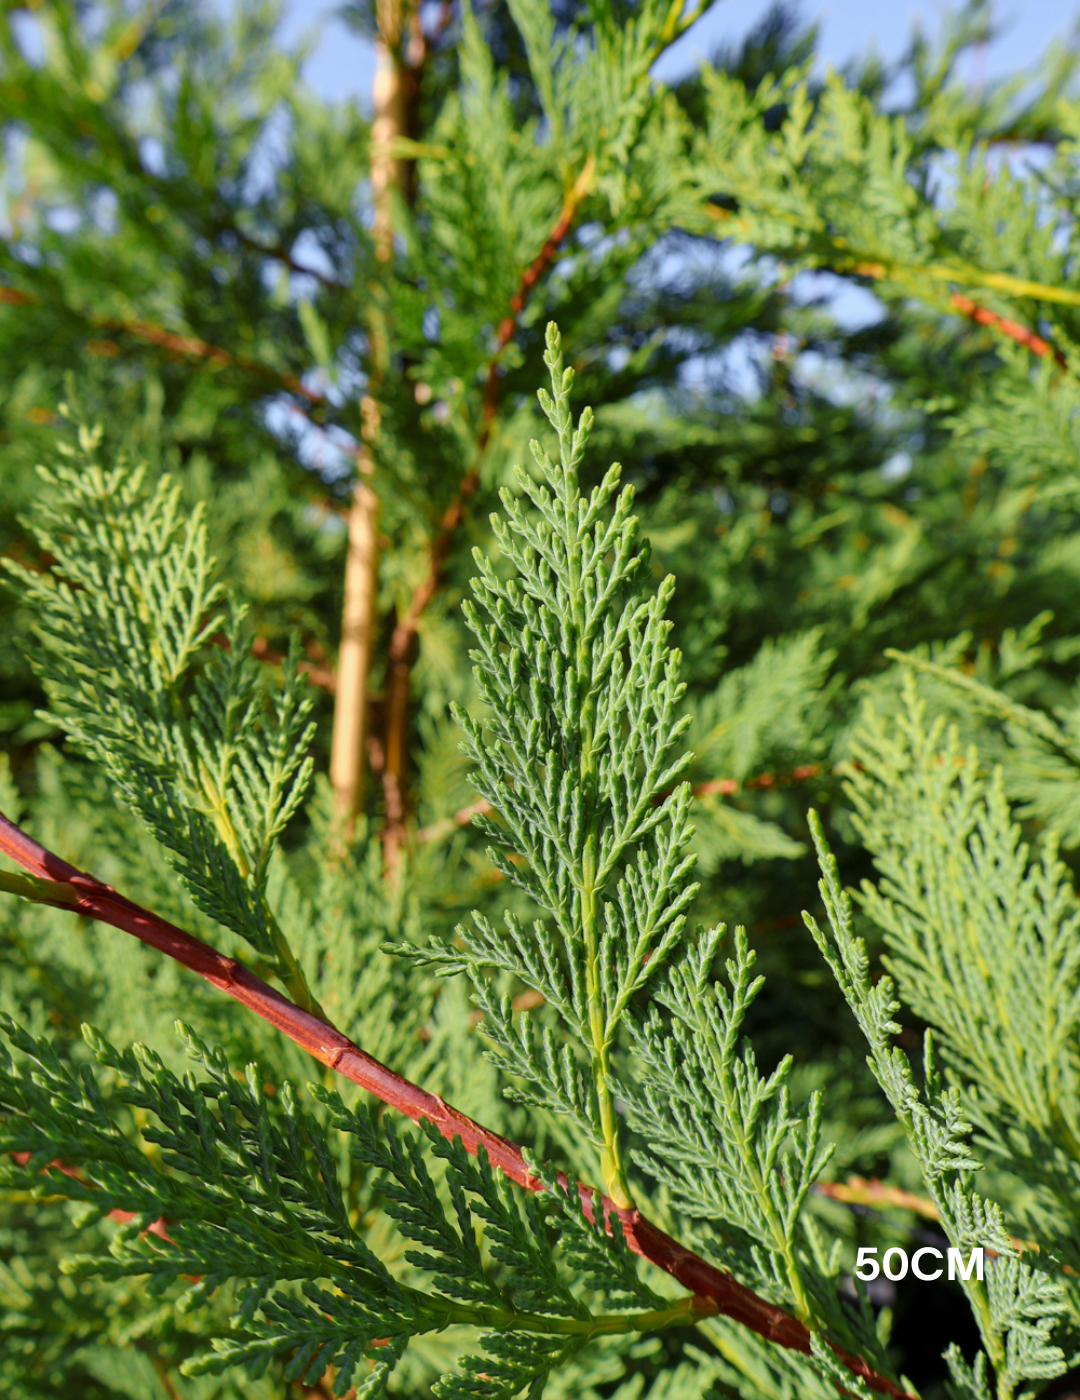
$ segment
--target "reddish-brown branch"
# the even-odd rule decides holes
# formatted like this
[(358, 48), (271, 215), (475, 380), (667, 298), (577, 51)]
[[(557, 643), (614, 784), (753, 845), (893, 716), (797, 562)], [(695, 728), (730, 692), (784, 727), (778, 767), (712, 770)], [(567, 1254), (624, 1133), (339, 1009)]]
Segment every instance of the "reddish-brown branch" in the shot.
[[(309, 642), (306, 649), (309, 659), (298, 662), (298, 670), (306, 675), (309, 683), (321, 689), (334, 693), (337, 685), (337, 679), (333, 669), (325, 664), (326, 656), (316, 642)], [(269, 665), (282, 665), (285, 659), (283, 654), (271, 649), (266, 638), (258, 635), (253, 641), (251, 653), (255, 658)]]
[[(325, 396), (306, 387), (298, 377), (280, 371), (248, 356), (230, 351), (194, 336), (170, 331), (148, 322), (82, 314), (66, 306), (65, 310), (96, 329), (129, 336), (157, 346), (171, 353), (202, 360), (225, 367), (233, 367), (270, 382), (316, 405), (327, 405)], [(21, 306), (41, 306), (43, 301), (39, 296), (8, 287), (0, 287), (0, 303)], [(108, 342), (95, 342), (97, 353), (109, 353), (100, 348)]]
[(523, 273), (507, 314), (499, 324), (483, 390), (481, 424), (476, 460), (464, 475), (454, 498), (442, 516), (431, 545), (427, 576), (414, 590), (408, 606), (394, 628), (388, 649), (387, 664), (383, 783), (386, 803), (386, 823), (383, 834), (388, 867), (394, 867), (406, 833), (406, 773), (411, 672), (416, 655), (419, 621), (442, 582), (453, 539), (479, 483), (479, 464), (487, 448), (498, 409), (500, 359), (516, 329), (518, 317), (571, 229), (579, 207), (592, 186), (596, 159), (590, 155), (564, 202), (562, 210), (536, 257)]
[[(953, 309), (976, 323), (997, 331), (1040, 357), (1052, 357), (1060, 367), (1067, 368), (1067, 359), (1056, 347), (1021, 323), (1002, 316), (959, 292), (949, 294), (949, 303)], [(880, 280), (888, 278), (893, 270), (882, 262), (857, 262), (844, 264), (837, 271)], [(999, 277), (998, 287), (1007, 283), (1014, 295), (1043, 295), (1045, 299), (1053, 299), (1048, 288), (1009, 277)], [(932, 268), (926, 270), (933, 276), (948, 275), (948, 269)], [(985, 274), (990, 288), (994, 285), (991, 274)], [(727, 217), (726, 211), (716, 211), (716, 217)], [(914, 270), (906, 269), (910, 277)]]
[(161, 1384), (170, 1400), (184, 1400), (171, 1378), (165, 1363), (155, 1355), (151, 1355), (150, 1359)]
[[(298, 662), (298, 670), (306, 675), (310, 684), (332, 693), (336, 690), (337, 678), (332, 669), (325, 665), (325, 654), (316, 642), (309, 642), (306, 647), (309, 659)], [(254, 658), (268, 665), (282, 665), (285, 660), (284, 654), (273, 650), (265, 637), (256, 636), (252, 643), (251, 654)], [(224, 634), (218, 633), (208, 639), (210, 644), (228, 650), (232, 644)]]
[[(322, 1063), (414, 1121), (429, 1121), (448, 1140), (458, 1139), (474, 1156), (482, 1147), (490, 1162), (523, 1188), (537, 1192), (544, 1187), (530, 1172), (520, 1148), (378, 1062), (332, 1026), (301, 1009), (235, 959), (224, 956), (205, 943), (142, 907), (50, 852), (0, 813), (0, 850), (41, 882), (33, 897), (119, 928), (171, 957), (267, 1021)], [(801, 1322), (681, 1245), (634, 1208), (624, 1209), (583, 1183), (576, 1184), (584, 1212), (592, 1220), (597, 1203), (610, 1227), (616, 1217), (631, 1250), (669, 1273), (703, 1303), (698, 1315), (723, 1314), (783, 1347), (809, 1354), (810, 1334)], [(893, 1381), (874, 1372), (863, 1359), (834, 1347), (842, 1363), (874, 1389), (897, 1400), (911, 1400)]]
[(1004, 317), (959, 293), (951, 293), (950, 304), (963, 315), (978, 324), (996, 330), (1039, 357), (1052, 357), (1059, 366), (1066, 367), (1067, 363), (1064, 355), (1044, 339), (1020, 323)]
[[(959, 292), (949, 294), (949, 304), (957, 311), (975, 323), (995, 330), (1042, 358), (1051, 357), (1061, 368), (1067, 368), (1067, 360), (1063, 353), (1031, 329), (1018, 322), (997, 313)], [(881, 262), (844, 262), (835, 270), (842, 275), (850, 273), (877, 281), (888, 278), (892, 272), (890, 266)], [(1022, 295), (1026, 286), (1034, 296), (1049, 289), (1008, 279), (1012, 286), (1013, 294)], [(730, 212), (709, 204), (707, 213), (718, 220), (728, 220), (731, 216)], [(906, 284), (916, 270), (906, 269)], [(937, 275), (941, 275), (943, 268), (930, 270)]]
[(518, 288), (511, 299), (509, 311), (497, 328), (496, 343), (485, 383), (480, 448), (486, 446), (498, 406), (498, 377), (500, 357), (514, 334), (518, 319), (538, 282), (550, 266), (557, 252), (571, 229), (579, 207), (591, 188), (595, 172), (595, 157), (590, 155), (575, 183), (567, 194), (560, 214), (536, 257), (522, 275)]
[(246, 355), (231, 352), (194, 336), (176, 333), (146, 322), (93, 317), (92, 324), (117, 334), (125, 334), (162, 348), (172, 353), (203, 360), (223, 366), (234, 367), (254, 376), (272, 382), (313, 404), (322, 405), (327, 403), (325, 396), (305, 386), (297, 376), (279, 371)]

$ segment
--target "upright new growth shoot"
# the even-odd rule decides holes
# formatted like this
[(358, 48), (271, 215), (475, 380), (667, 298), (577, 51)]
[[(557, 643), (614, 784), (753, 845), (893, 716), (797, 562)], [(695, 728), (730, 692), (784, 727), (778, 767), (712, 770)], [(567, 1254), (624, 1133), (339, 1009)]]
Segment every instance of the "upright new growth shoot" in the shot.
[[(695, 887), (688, 882), (689, 787), (672, 785), (690, 760), (671, 753), (688, 720), (677, 718), (679, 653), (667, 647), (664, 609), (673, 581), (648, 598), (649, 557), (632, 513), (633, 488), (617, 491), (621, 469), (614, 465), (586, 498), (577, 478), (593, 417), (587, 408), (575, 427), (569, 405), (574, 372), (563, 366), (558, 331), (550, 326), (545, 357), (552, 393), (540, 392), (541, 406), (558, 436), (559, 460), (532, 442), (535, 476), (516, 468), (517, 481), (536, 512), (504, 490), (505, 518), (491, 518), (499, 548), (515, 572), (505, 583), (487, 558), (475, 554), (480, 573), (464, 615), (480, 646), (473, 654), (478, 689), (491, 710), (482, 721), (459, 711), (467, 752), (476, 765), (475, 784), (505, 824), (485, 823), (499, 867), (546, 912), (529, 933), (507, 915), (508, 939), (477, 918), (474, 930), (459, 929), (467, 953), (446, 945), (431, 955), (451, 968), (468, 967), (500, 1057), (510, 1071), (530, 1083), (527, 1095), (570, 1116), (597, 1149), (606, 1192), (623, 1209), (632, 1204), (613, 1093), (612, 1049), (631, 998), (677, 943)], [(513, 1030), (508, 1003), (495, 997), (485, 975), (491, 966), (510, 970), (542, 992), (581, 1051), (580, 1061), (566, 1044), (557, 1052), (553, 1027), (546, 1028), (537, 1044), (527, 1023)]]

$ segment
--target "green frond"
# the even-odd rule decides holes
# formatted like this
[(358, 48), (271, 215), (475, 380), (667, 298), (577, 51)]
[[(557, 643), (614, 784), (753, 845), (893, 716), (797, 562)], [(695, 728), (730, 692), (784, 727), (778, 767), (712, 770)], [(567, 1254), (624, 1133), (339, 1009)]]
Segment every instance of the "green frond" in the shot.
[(83, 429), (77, 460), (41, 474), (48, 489), (27, 522), (58, 561), (52, 575), (7, 564), (36, 620), (35, 664), (49, 692), (55, 723), (103, 770), (117, 794), (143, 822), (202, 911), (246, 940), (303, 1005), (312, 1004), (304, 979), (266, 897), (267, 880), (276, 842), (303, 800), (312, 777), (310, 699), (294, 653), (279, 691), (268, 690), (239, 609), (221, 609), (222, 589), (215, 577), (201, 511), (185, 514), (179, 486), (164, 476), (151, 488), (143, 470), (103, 469), (93, 461), (94, 435)]
[(1014, 1242), (1005, 1230), (1000, 1208), (973, 1189), (971, 1176), (982, 1167), (970, 1150), (971, 1123), (966, 1120), (958, 1087), (945, 1088), (933, 1060), (933, 1032), (926, 1031), (923, 1060), (924, 1084), (920, 1090), (908, 1058), (891, 1038), (899, 1028), (890, 1018), (899, 1009), (889, 975), (870, 984), (865, 944), (853, 933), (851, 900), (839, 883), (836, 862), (826, 846), (819, 819), (812, 817), (812, 829), (822, 871), (821, 892), (829, 922), (827, 935), (809, 914), (803, 917), (836, 978), (869, 1043), (869, 1065), (905, 1132), (951, 1246), (962, 1251), (982, 1247), (996, 1255), (987, 1260), (985, 1283), (958, 1275), (972, 1307), (989, 1360), (996, 1373), (1000, 1395), (1012, 1395), (1024, 1375), (1050, 1377), (1066, 1370), (1066, 1357), (1052, 1338), (1060, 1315), (1069, 1309), (1062, 1279), (1020, 1259)]

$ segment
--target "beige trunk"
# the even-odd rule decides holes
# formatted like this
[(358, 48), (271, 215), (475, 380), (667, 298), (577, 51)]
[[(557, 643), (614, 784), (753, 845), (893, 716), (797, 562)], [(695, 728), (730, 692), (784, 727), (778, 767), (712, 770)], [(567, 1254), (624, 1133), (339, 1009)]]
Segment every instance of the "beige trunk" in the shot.
[(349, 539), (345, 573), (343, 618), (338, 668), (330, 772), (338, 817), (349, 824), (363, 805), (364, 789), (367, 695), (367, 679), (370, 670), (377, 619), (378, 565), (378, 498), (363, 479), (356, 485), (349, 517)]
[[(355, 488), (349, 516), (349, 537), (330, 771), (338, 817), (349, 827), (363, 806), (365, 789), (368, 686), (378, 614), (378, 499), (367, 479), (373, 473), (372, 446), (378, 432), (377, 386), (385, 371), (386, 348), (377, 341), (385, 339), (371, 329), (371, 374), (365, 415), (364, 440), (357, 458), (361, 477)], [(377, 258), (389, 262), (393, 252), (391, 190), (407, 193), (407, 163), (390, 156), (395, 139), (407, 134), (413, 75), (406, 68), (401, 50), (405, 23), (413, 7), (405, 0), (380, 0), (378, 7), (379, 34), (376, 44), (377, 65), (373, 89), (374, 117), (372, 129), (371, 181), (375, 208), (374, 232)]]

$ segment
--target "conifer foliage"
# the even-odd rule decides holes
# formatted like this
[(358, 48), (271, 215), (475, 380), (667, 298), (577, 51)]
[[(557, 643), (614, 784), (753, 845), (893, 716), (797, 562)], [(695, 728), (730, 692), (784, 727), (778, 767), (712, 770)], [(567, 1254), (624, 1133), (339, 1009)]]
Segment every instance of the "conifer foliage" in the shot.
[[(959, 12), (937, 50), (918, 39), (894, 76), (870, 63), (818, 80), (812, 32), (779, 9), (741, 46), (667, 86), (655, 65), (708, 7), (677, 0), (347, 5), (380, 56), (374, 116), (313, 98), (276, 42), (270, 8), (44, 3), (0, 15), (0, 119), (5, 135), (0, 263), (0, 951), (0, 1389), (20, 1400), (384, 1395), (597, 1400), (822, 1400), (840, 1394), (984, 1400), (1055, 1394), (1080, 1353), (1079, 1122), (1078, 666), (1076, 58), (1061, 52), (1028, 85), (963, 86), (956, 65), (989, 31), (983, 4)], [(853, 329), (821, 287), (873, 289), (869, 323)], [(950, 1260), (941, 1283), (887, 1264), (922, 1248)], [(340, 772), (339, 725), (351, 733), (351, 773)]]
[[(475, 917), (451, 940), (401, 948), (420, 969), (468, 973), (493, 1062), (528, 1110), (569, 1120), (567, 1175), (381, 1067), (325, 1023), (273, 907), (289, 904), (284, 876), (272, 896), (265, 875), (282, 830), (302, 798), (303, 707), (293, 672), (275, 695), (259, 694), (234, 620), (227, 648), (210, 646), (218, 621), (199, 521), (177, 522), (169, 483), (150, 491), (136, 470), (63, 467), (45, 475), (53, 497), (35, 511), (42, 532), (80, 513), (63, 546), (63, 575), (45, 585), (21, 570), (38, 618), (41, 671), (61, 722), (150, 835), (161, 840), (197, 911), (247, 943), (293, 997), (283, 999), (232, 959), (219, 959), (221, 988), (265, 987), (261, 1014), (326, 1064), (420, 1122), (412, 1132), (327, 1084), (268, 1083), (256, 1062), (239, 1075), (187, 1025), (177, 1028), (205, 1077), (176, 1073), (149, 1047), (118, 1049), (87, 1025), (86, 1055), (61, 1059), (51, 1044), (5, 1016), (0, 1132), (8, 1186), (77, 1203), (79, 1227), (122, 1219), (107, 1248), (70, 1256), (63, 1269), (74, 1280), (144, 1279), (150, 1293), (174, 1293), (177, 1317), (213, 1309), (229, 1326), (180, 1364), (183, 1375), (274, 1374), (361, 1395), (384, 1391), (414, 1339), (466, 1327), (477, 1337), (433, 1385), (439, 1396), (536, 1394), (595, 1344), (692, 1325), (747, 1328), (789, 1352), (799, 1385), (904, 1395), (861, 1292), (847, 1301), (841, 1248), (826, 1249), (807, 1202), (829, 1159), (820, 1092), (793, 1106), (789, 1059), (764, 1076), (741, 1029), (761, 982), (742, 928), (717, 978), (724, 929), (687, 929), (691, 865), (679, 661), (662, 614), (671, 583), (650, 588), (631, 502), (612, 467), (587, 497), (577, 484), (592, 415), (570, 416), (571, 380), (554, 326), (546, 341), (552, 391), (540, 394), (559, 455), (533, 444), (534, 476), (522, 470), (494, 530), (511, 577), (479, 554), (470, 623), (481, 716), (457, 715), (485, 799), (494, 861), (540, 916)], [(870, 1066), (903, 1132), (950, 1247), (992, 1252), (985, 1279), (964, 1280), (985, 1347), (972, 1365), (954, 1348), (947, 1356), (958, 1394), (983, 1396), (991, 1367), (999, 1397), (1063, 1370), (1070, 1303), (1061, 1240), (1045, 1228), (1065, 1209), (1070, 1109), (1054, 1107), (1068, 1083), (1078, 968), (1053, 855), (1030, 874), (1000, 796), (930, 758), (940, 740), (912, 701), (905, 748), (868, 731), (853, 796), (875, 855), (875, 819), (887, 821), (881, 884), (864, 897), (896, 944), (899, 975), (962, 1078), (979, 1066), (968, 1109), (959, 1083), (945, 1087), (926, 1032), (922, 1085), (899, 1047), (891, 979), (869, 982), (867, 953), (816, 818), (828, 934), (806, 921), (870, 1048)], [(199, 942), (46, 852), (5, 819), (2, 848), (30, 873), (0, 877), (5, 889), (35, 903), (95, 914), (198, 969)], [(933, 956), (950, 956), (940, 916), (920, 934), (915, 912), (950, 889), (1006, 920), (995, 1000), (983, 993), (966, 1040), (949, 983), (980, 996), (974, 969), (932, 979)], [(1023, 1245), (1009, 1235), (999, 1203), (975, 1191), (970, 1111), (1000, 1153), (1033, 1159), (1040, 1121), (1054, 1146)], [(1008, 1079), (1021, 1071), (1008, 1017), (1029, 977), (1027, 1030), (1065, 1020), (1036, 1074), (1045, 1108)], [(994, 880), (946, 881), (922, 852), (927, 837), (993, 868)], [(518, 1019), (500, 983), (538, 993), (541, 1015)], [(214, 859), (213, 902), (191, 867)], [(598, 1164), (604, 1193), (573, 1183)], [(687, 1243), (677, 1243), (649, 1217), (657, 1208)], [(1026, 1144), (1007, 1109), (1025, 1101)]]

